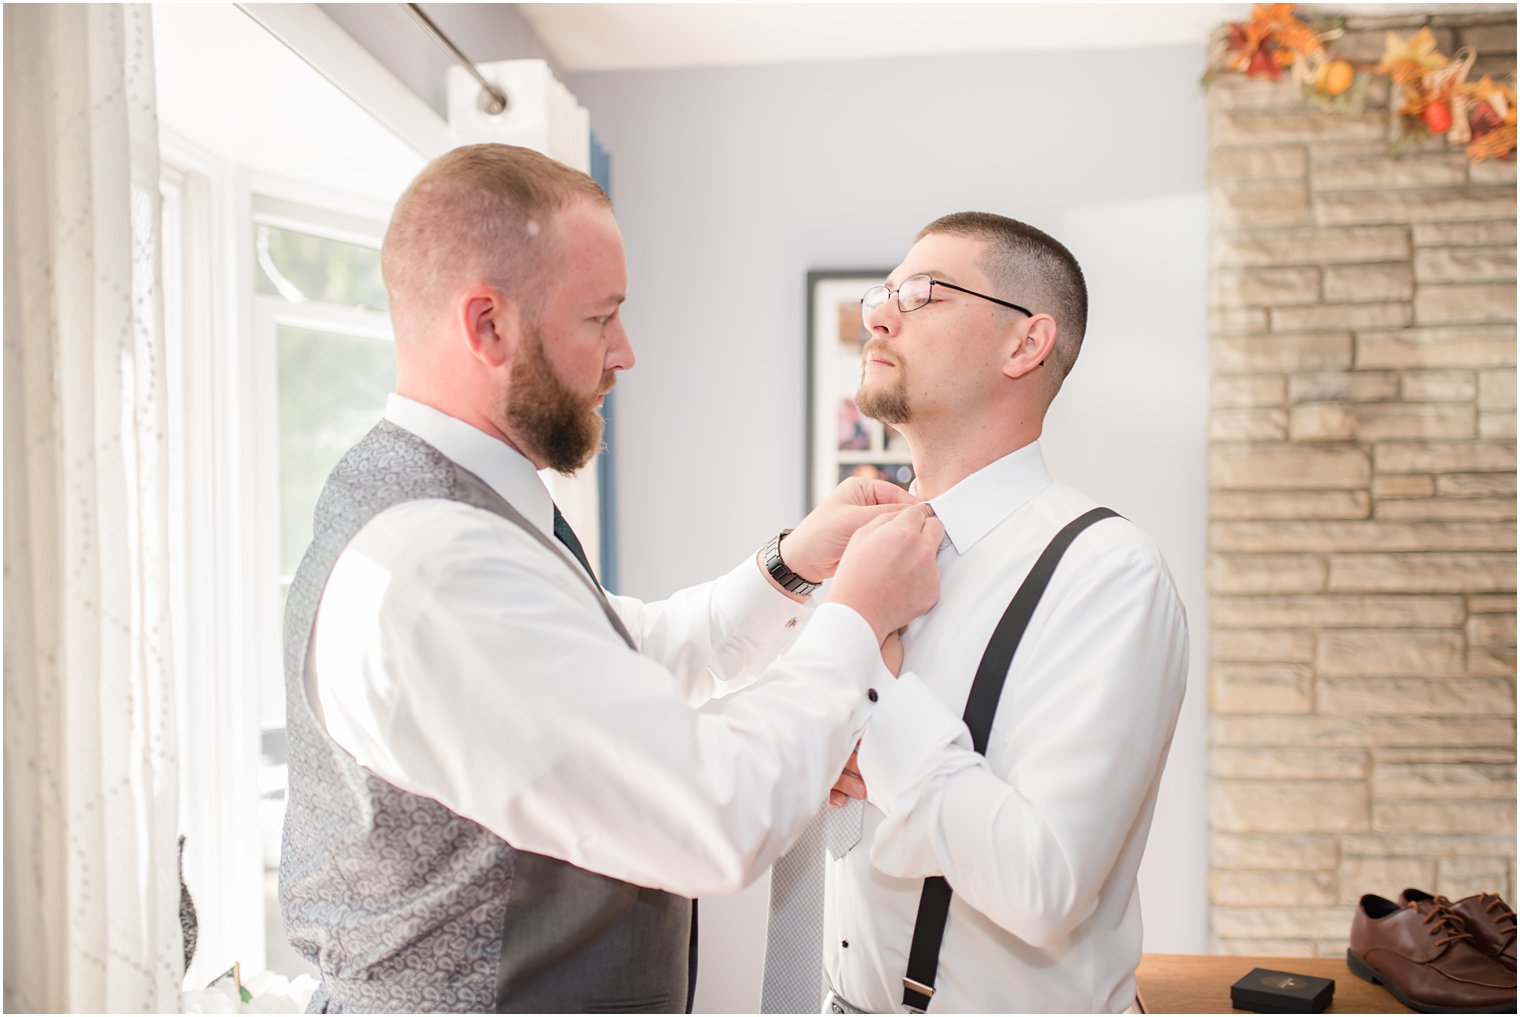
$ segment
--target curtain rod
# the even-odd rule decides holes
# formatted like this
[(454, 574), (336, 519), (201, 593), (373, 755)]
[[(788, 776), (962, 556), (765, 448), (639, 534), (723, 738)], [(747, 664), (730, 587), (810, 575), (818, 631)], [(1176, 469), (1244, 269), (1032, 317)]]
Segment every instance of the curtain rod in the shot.
[(419, 4), (407, 3), (402, 5), (434, 40), (450, 55), (452, 59), (471, 74), (480, 85), (482, 90), (479, 105), (481, 111), (489, 115), (499, 115), (509, 109), (509, 100), (504, 92), (485, 78), (473, 63), (424, 12)]

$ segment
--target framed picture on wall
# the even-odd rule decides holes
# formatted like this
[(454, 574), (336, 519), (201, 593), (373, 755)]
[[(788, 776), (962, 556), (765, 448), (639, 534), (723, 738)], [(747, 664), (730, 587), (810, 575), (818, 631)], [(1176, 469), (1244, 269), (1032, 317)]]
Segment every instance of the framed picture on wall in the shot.
[(807, 273), (808, 399), (807, 456), (807, 509), (811, 509), (846, 477), (854, 475), (887, 480), (906, 488), (913, 478), (908, 449), (900, 434), (889, 426), (861, 415), (853, 400), (861, 379), (862, 350), (869, 336), (861, 320), (860, 300), (867, 288), (883, 283), (891, 269), (815, 271)]

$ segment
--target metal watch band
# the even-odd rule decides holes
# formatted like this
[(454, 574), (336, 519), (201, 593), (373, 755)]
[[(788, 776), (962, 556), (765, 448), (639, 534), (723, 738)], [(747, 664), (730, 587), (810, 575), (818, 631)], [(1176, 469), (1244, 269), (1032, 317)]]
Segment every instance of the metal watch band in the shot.
[(788, 591), (801, 596), (806, 596), (818, 589), (820, 583), (811, 582), (798, 575), (785, 565), (780, 555), (779, 544), (784, 537), (793, 531), (788, 527), (769, 540), (765, 546), (762, 555), (766, 570), (777, 583)]

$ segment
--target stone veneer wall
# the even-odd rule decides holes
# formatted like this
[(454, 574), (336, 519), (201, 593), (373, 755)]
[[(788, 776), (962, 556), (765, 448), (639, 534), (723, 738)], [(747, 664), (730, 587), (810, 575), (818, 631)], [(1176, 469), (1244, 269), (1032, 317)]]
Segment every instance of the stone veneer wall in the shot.
[[(1368, 891), (1392, 898), (1411, 884), (1451, 896), (1492, 889), (1515, 903), (1516, 163), (1469, 163), (1460, 150), (1435, 149), (1390, 159), (1388, 88), (1381, 84), (1361, 117), (1326, 115), (1291, 85), (1228, 76), (1208, 87), (1211, 225), (1210, 610), (1211, 639), (1209, 789), (1211, 944), (1216, 953), (1342, 955), (1355, 900)], [(1405, 34), (1429, 23), (1446, 53), (1471, 44), (1483, 55), (1474, 75), (1508, 76), (1516, 65), (1514, 7), (1408, 8), (1389, 17), (1351, 16), (1340, 50), (1353, 59), (1377, 61), (1389, 27)]]

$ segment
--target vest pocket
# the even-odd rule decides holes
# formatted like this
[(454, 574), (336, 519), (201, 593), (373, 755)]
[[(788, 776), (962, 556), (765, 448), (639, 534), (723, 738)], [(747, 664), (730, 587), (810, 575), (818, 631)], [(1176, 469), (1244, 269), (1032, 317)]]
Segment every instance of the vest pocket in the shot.
[(590, 1001), (585, 1004), (585, 1013), (656, 1013), (675, 1012), (668, 995), (625, 1000)]

